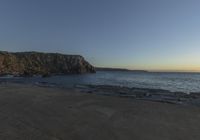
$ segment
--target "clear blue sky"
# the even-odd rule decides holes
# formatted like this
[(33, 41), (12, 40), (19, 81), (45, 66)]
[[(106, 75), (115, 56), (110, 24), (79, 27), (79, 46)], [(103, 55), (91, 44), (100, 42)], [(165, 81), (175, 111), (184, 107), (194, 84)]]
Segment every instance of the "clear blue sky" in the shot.
[(32, 51), (55, 52), (70, 54), (82, 54), (88, 61), (97, 66), (114, 67), (120, 67), (134, 69), (159, 70), (175, 70), (200, 71), (200, 0), (0, 0), (0, 50), (11, 51)]

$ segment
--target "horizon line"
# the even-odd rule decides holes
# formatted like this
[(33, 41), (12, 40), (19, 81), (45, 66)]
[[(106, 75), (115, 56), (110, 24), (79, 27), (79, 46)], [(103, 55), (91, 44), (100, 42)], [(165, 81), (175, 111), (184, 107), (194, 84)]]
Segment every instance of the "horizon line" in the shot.
[(155, 69), (148, 69), (150, 70), (146, 69), (135, 69), (120, 67), (99, 67), (95, 66), (95, 68), (103, 68), (118, 69), (124, 70), (135, 71), (140, 71), (155, 72), (164, 72), (179, 73), (200, 73), (200, 70), (173, 70), (165, 69), (167, 70)]

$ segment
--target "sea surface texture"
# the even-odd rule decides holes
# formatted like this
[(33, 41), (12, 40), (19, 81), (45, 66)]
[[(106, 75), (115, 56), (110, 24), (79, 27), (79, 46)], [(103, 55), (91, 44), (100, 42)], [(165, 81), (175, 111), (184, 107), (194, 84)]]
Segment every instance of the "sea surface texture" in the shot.
[(73, 87), (77, 85), (111, 85), (118, 86), (133, 87), (142, 88), (159, 89), (163, 89), (168, 90), (174, 92), (183, 92), (187, 93), (194, 92), (200, 92), (200, 74), (198, 73), (177, 73), (145, 72), (137, 72), (105, 71), (98, 71), (98, 72), (94, 74), (72, 75), (66, 75), (54, 76), (45, 78), (39, 77), (28, 77), (24, 78), (20, 77), (15, 77), (9, 76), (1, 77), (0, 80), (2, 82), (27, 83), (25, 84), (38, 84), (55, 85), (63, 87)]

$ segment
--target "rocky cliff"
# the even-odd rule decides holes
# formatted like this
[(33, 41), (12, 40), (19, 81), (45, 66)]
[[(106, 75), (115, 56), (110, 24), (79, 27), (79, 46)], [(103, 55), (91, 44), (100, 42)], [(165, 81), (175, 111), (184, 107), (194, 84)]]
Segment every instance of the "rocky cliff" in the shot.
[(86, 61), (85, 61), (83, 57), (79, 55), (66, 55), (55, 53), (49, 53), (29, 52), (10, 53), (8, 52), (0, 52), (0, 75), (4, 75), (8, 74), (15, 75), (27, 76), (36, 75), (41, 75), (62, 74), (73, 74), (90, 73), (94, 73), (95, 71), (94, 67), (91, 65)]

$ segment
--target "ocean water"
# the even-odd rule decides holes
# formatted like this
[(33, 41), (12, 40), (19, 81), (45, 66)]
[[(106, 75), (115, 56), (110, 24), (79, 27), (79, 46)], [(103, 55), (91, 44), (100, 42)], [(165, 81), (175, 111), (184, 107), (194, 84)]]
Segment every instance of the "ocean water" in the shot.
[(113, 85), (131, 87), (145, 88), (162, 89), (173, 91), (189, 93), (192, 92), (200, 92), (200, 73), (163, 73), (149, 72), (145, 73), (141, 72), (142, 73), (134, 72), (110, 71), (99, 71), (95, 74), (71, 75), (59, 76), (54, 76), (46, 78), (36, 77), (31, 77), (27, 78), (17, 77), (8, 76), (0, 78), (0, 82), (8, 82), (36, 84), (43, 83), (51, 85), (52, 84), (58, 85), (64, 87), (72, 87), (76, 85), (92, 84), (93, 85)]

